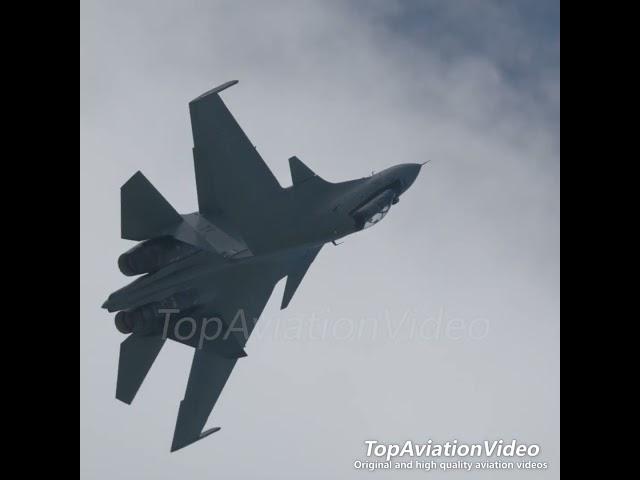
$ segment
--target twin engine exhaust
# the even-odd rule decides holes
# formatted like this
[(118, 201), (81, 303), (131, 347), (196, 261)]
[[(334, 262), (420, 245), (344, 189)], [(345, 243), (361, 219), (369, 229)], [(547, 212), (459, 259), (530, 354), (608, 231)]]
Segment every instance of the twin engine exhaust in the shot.
[(171, 237), (166, 236), (145, 241), (140, 243), (118, 257), (118, 267), (123, 274), (127, 276), (131, 276), (155, 272), (167, 265), (178, 261), (197, 252), (197, 248), (189, 244), (182, 242)]
[(195, 290), (187, 290), (189, 291), (180, 292), (158, 302), (151, 303), (129, 310), (119, 311), (115, 317), (115, 323), (117, 330), (124, 334), (134, 333), (145, 336), (160, 333), (163, 327), (162, 322), (166, 315), (161, 310), (176, 309), (182, 311), (187, 310), (197, 305), (199, 295)]

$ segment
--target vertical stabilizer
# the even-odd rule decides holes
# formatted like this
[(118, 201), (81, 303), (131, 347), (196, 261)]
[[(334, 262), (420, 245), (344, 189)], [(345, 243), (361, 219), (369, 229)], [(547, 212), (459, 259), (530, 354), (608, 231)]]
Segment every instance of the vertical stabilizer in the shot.
[(291, 172), (292, 182), (294, 186), (309, 180), (314, 179), (323, 180), (317, 175), (297, 157), (293, 156), (294, 157), (289, 158), (290, 174)]
[(170, 228), (179, 224), (182, 220), (181, 216), (146, 178), (139, 170), (121, 187), (121, 238), (132, 240), (144, 240), (165, 234)]

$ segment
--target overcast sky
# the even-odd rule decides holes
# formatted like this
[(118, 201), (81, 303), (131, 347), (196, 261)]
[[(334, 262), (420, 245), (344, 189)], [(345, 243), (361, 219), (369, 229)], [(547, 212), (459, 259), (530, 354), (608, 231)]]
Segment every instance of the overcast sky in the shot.
[[(366, 472), (353, 469), (355, 459), (366, 459), (364, 440), (400, 441), (513, 439), (541, 445), (540, 460), (551, 463), (545, 472), (430, 473), (434, 478), (559, 478), (559, 4), (554, 1), (173, 1), (81, 1), (81, 304), (81, 478), (269, 478), (413, 478), (426, 472)], [(330, 182), (358, 178), (398, 163), (432, 161), (381, 224), (322, 250), (287, 310), (278, 310), (285, 284), (279, 282), (252, 337), (207, 423), (223, 430), (179, 452), (168, 454), (179, 404), (184, 394), (192, 353), (190, 348), (168, 341), (131, 407), (114, 399), (119, 343), (125, 338), (114, 328), (113, 315), (99, 308), (109, 293), (127, 283), (115, 264), (118, 255), (133, 244), (120, 238), (119, 186), (140, 169), (181, 214), (197, 209), (187, 102), (211, 87), (235, 78), (241, 81), (221, 96), (283, 186), (291, 185), (287, 159), (294, 154)]]

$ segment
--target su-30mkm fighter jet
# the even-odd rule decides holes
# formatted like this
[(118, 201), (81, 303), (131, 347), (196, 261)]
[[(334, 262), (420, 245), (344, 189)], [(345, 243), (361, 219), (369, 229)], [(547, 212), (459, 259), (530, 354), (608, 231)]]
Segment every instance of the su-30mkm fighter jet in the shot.
[(205, 93), (189, 103), (194, 145), (193, 151), (199, 212), (180, 215), (139, 171), (121, 187), (121, 238), (141, 242), (118, 258), (119, 269), (127, 276), (142, 275), (127, 286), (111, 294), (102, 307), (116, 313), (115, 324), (119, 331), (129, 335), (121, 344), (115, 397), (130, 405), (167, 338), (194, 347), (195, 351), (184, 399), (180, 403), (171, 451), (180, 449), (218, 430), (202, 430), (237, 360), (246, 356), (244, 347), (277, 282), (287, 276), (281, 308), (287, 307), (309, 267), (324, 244), (364, 229), (380, 221), (416, 179), (422, 164), (397, 165), (366, 178), (337, 183), (324, 181), (295, 156), (289, 159), (293, 186), (283, 189), (222, 101), (218, 93), (238, 82), (231, 81)]

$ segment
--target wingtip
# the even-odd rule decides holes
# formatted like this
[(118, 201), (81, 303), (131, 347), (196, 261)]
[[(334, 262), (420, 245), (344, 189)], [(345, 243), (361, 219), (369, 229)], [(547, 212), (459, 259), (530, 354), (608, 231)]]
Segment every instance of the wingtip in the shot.
[(209, 90), (205, 92), (188, 103), (193, 103), (203, 99), (208, 96), (219, 93), (228, 88), (238, 83), (238, 80), (231, 80)]
[(127, 398), (125, 397), (121, 394), (117, 393), (115, 397), (117, 400), (127, 405), (131, 405), (133, 400), (133, 398)]
[(174, 452), (192, 444), (222, 429), (221, 427), (214, 427), (204, 431), (196, 438), (190, 441), (179, 444), (174, 441), (171, 447), (170, 452)]

